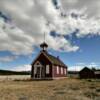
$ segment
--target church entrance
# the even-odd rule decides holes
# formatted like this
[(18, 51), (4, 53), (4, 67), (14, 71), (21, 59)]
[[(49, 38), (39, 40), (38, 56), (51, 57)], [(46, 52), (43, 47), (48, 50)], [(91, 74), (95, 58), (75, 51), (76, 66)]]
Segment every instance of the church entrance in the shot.
[(39, 62), (35, 64), (34, 67), (34, 78), (37, 79), (41, 79), (45, 78), (45, 66), (44, 66)]
[(37, 67), (36, 76), (36, 78), (41, 78), (41, 67)]

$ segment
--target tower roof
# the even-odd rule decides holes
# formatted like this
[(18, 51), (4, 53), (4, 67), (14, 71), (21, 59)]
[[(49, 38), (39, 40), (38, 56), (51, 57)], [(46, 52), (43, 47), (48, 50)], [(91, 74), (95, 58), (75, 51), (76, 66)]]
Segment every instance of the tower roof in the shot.
[(44, 50), (48, 47), (48, 44), (44, 42), (41, 44), (40, 43), (40, 47)]
[(40, 45), (41, 48), (46, 47), (48, 47), (48, 44), (44, 42), (41, 44)]

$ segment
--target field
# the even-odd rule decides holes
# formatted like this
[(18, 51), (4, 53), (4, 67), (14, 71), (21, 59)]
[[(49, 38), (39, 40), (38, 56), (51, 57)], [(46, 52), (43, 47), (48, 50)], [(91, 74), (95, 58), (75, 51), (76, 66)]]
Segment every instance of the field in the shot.
[(28, 80), (24, 81), (20, 81), (16, 79), (17, 80), (4, 80), (0, 81), (0, 100), (100, 100), (100, 80), (85, 80), (75, 79), (67, 78), (65, 79), (55, 80), (35, 81)]

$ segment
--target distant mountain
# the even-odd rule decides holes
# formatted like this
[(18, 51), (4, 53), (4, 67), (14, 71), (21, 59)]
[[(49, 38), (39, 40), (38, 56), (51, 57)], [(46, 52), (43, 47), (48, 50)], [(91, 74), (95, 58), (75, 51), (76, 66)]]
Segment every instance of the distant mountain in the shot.
[(30, 71), (19, 71), (21, 72), (7, 70), (0, 70), (0, 75), (30, 75)]

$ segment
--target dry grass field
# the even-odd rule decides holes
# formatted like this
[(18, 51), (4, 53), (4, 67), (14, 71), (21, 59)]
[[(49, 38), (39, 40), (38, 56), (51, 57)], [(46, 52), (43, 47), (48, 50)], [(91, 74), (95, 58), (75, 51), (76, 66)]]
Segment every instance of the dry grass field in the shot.
[(0, 100), (100, 100), (100, 80), (88, 80), (72, 79), (68, 78), (66, 79), (43, 81), (17, 81), (19, 80), (13, 81), (0, 81)]

